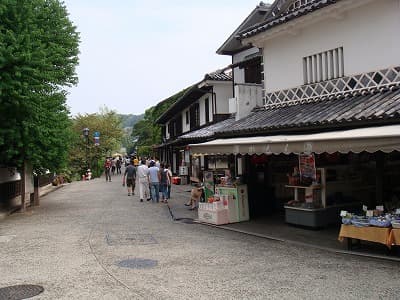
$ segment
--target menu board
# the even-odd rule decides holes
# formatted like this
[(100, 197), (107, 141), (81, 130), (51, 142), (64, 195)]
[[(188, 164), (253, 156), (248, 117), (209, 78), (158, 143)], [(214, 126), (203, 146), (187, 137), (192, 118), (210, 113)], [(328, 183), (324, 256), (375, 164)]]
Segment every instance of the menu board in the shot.
[(300, 154), (299, 157), (299, 168), (300, 176), (304, 178), (304, 177), (313, 179), (314, 181), (316, 178), (316, 174), (315, 159), (314, 154)]

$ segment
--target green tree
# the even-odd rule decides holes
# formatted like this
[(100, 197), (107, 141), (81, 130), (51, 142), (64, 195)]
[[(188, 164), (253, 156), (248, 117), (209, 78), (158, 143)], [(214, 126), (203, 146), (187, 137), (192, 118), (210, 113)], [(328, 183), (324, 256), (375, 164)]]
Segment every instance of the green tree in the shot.
[(153, 144), (154, 145), (162, 143), (161, 129), (160, 125), (156, 124), (157, 119), (177, 101), (179, 100), (190, 87), (189, 87), (160, 102), (155, 106), (150, 108), (145, 111), (144, 118), (133, 126), (132, 137), (136, 142), (135, 146), (137, 147), (139, 155), (146, 155), (151, 154)]
[[(102, 165), (106, 156), (110, 156), (115, 152), (120, 151), (123, 135), (123, 131), (121, 127), (121, 118), (113, 111), (104, 108), (98, 113), (94, 114), (78, 115), (73, 121), (73, 136), (72, 147), (69, 154), (69, 161), (70, 169), (79, 177), (83, 174), (88, 166), (92, 169), (94, 175), (99, 176), (102, 171)], [(94, 139), (93, 135), (96, 131), (100, 133), (100, 145), (96, 146), (94, 143)], [(83, 135), (83, 128), (90, 128), (88, 140), (87, 141)]]
[(71, 134), (71, 124), (65, 103), (66, 99), (65, 87), (77, 84), (75, 69), (78, 63), (79, 45), (79, 35), (69, 19), (65, 5), (56, 0), (1, 0), (0, 5), (0, 129), (0, 165), (21, 165), (26, 161), (30, 162), (35, 169), (44, 168), (55, 170), (61, 167), (65, 161)]

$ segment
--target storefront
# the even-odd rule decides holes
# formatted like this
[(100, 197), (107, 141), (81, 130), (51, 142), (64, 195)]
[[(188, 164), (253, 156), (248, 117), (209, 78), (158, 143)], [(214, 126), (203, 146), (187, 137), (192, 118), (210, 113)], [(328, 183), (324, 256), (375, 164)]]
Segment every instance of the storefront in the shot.
[(225, 155), (234, 161), (234, 176), (241, 176), (248, 187), (250, 218), (275, 214), (282, 214), (286, 223), (310, 227), (323, 227), (340, 221), (340, 210), (359, 210), (364, 205), (371, 207), (380, 204), (387, 206), (395, 205), (400, 198), (399, 187), (400, 143), (400, 125), (386, 125), (388, 126), (372, 127), (348, 130), (340, 130), (312, 134), (264, 136), (223, 139), (190, 146), (192, 154), (208, 157)]

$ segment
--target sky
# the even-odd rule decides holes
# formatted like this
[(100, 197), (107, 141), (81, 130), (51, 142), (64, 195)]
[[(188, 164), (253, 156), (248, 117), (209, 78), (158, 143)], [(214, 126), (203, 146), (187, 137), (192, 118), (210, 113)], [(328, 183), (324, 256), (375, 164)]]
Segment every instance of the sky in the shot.
[(63, 0), (68, 12), (81, 37), (79, 63), (76, 71), (79, 79), (78, 85), (68, 89), (67, 104), (72, 115), (94, 113), (105, 107), (123, 114), (142, 114), (147, 109), (187, 87), (202, 80), (205, 74), (227, 66), (232, 62), (230, 56), (216, 54), (216, 51), (259, 3), (255, 0), (200, 0), (196, 1), (180, 0), (163, 1), (159, 0)]

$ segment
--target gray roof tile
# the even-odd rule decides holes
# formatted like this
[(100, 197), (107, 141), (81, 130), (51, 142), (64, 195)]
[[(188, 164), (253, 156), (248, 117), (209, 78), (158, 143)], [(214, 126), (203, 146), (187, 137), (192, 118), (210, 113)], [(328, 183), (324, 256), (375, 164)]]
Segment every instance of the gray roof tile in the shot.
[(354, 123), (362, 121), (367, 121), (390, 120), (400, 122), (400, 88), (396, 87), (391, 90), (381, 91), (376, 90), (368, 94), (355, 96), (349, 95), (345, 97), (317, 102), (276, 108), (262, 109), (255, 111), (248, 116), (229, 125), (216, 130), (216, 135), (230, 135), (248, 134), (251, 132), (297, 128), (303, 128), (316, 127), (324, 125), (331, 125), (334, 127), (340, 124), (347, 124), (350, 126)]
[(259, 33), (266, 31), (273, 27), (287, 22), (293, 19), (295, 19), (308, 14), (312, 12), (340, 1), (341, 0), (315, 0), (293, 11), (290, 11), (277, 16), (275, 18), (266, 20), (266, 21), (250, 27), (239, 33), (240, 38), (247, 38), (258, 34)]
[(235, 118), (232, 117), (222, 121), (208, 126), (182, 135), (178, 138), (179, 140), (198, 139), (207, 138), (212, 137), (217, 130), (229, 127), (231, 124), (235, 122)]

